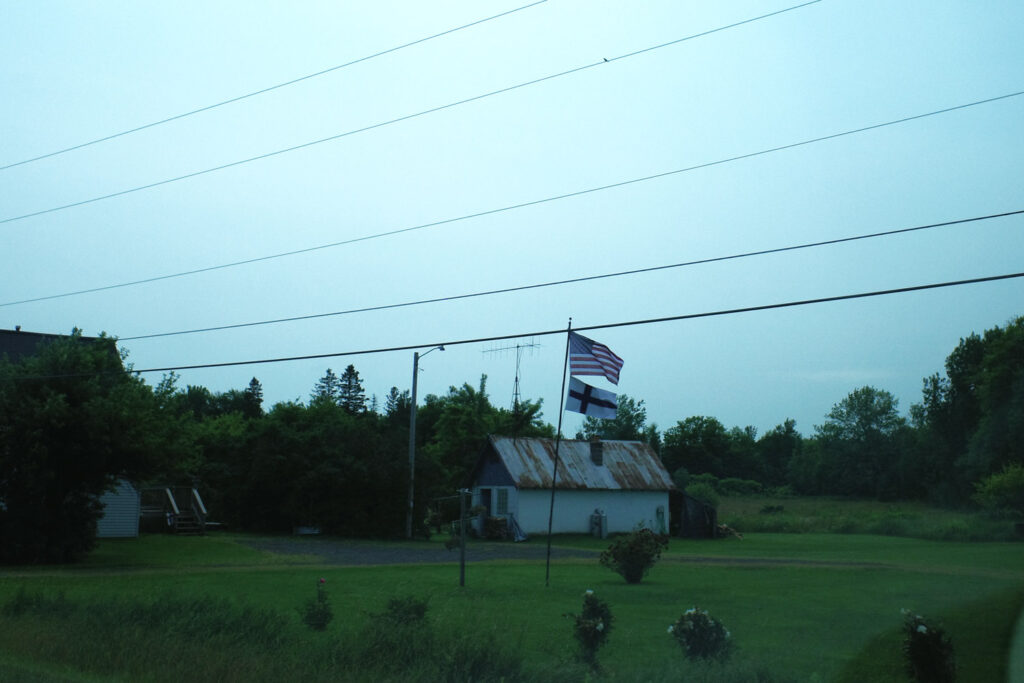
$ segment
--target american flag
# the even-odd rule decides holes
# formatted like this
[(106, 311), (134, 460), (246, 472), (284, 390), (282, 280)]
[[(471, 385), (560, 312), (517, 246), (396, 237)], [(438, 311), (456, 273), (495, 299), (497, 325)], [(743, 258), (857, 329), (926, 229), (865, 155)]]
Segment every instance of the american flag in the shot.
[(593, 375), (604, 376), (612, 383), (617, 385), (619, 378), (619, 373), (624, 363), (622, 359), (616, 355), (606, 346), (571, 331), (569, 340), (570, 348), (569, 362), (571, 375)]

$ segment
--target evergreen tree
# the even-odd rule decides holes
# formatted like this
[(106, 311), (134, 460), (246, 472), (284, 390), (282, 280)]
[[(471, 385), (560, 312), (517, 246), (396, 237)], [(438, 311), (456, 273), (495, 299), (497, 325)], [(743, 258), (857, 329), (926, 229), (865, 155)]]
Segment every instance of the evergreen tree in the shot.
[(385, 415), (390, 422), (395, 423), (406, 423), (409, 419), (409, 414), (411, 407), (411, 400), (410, 391), (406, 390), (401, 392), (396, 387), (392, 386), (385, 399)]
[(311, 395), (311, 403), (315, 405), (323, 403), (330, 403), (338, 405), (341, 394), (341, 387), (339, 379), (329, 367), (324, 376), (317, 382)]
[(340, 380), (338, 402), (347, 413), (354, 415), (365, 413), (367, 409), (367, 399), (358, 373), (351, 363), (345, 370)]
[(246, 417), (254, 418), (262, 416), (263, 412), (262, 406), (263, 400), (263, 393), (262, 386), (256, 377), (253, 377), (244, 393), (244, 413)]

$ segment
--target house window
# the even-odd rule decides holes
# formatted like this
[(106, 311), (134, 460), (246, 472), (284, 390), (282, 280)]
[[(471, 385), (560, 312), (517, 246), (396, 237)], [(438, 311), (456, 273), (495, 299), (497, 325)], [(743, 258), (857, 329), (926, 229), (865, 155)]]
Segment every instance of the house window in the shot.
[(497, 494), (496, 515), (503, 516), (508, 514), (508, 488), (497, 489)]

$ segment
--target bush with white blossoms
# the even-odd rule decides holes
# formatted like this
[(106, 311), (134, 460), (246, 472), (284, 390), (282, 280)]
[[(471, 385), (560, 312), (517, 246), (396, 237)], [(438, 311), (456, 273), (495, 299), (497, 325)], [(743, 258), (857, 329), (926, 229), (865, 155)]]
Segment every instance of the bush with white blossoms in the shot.
[(731, 653), (733, 643), (730, 632), (723, 624), (710, 616), (707, 610), (691, 607), (678, 619), (668, 627), (668, 633), (675, 638), (689, 659), (711, 659), (726, 660)]
[(574, 619), (574, 636), (580, 645), (581, 659), (593, 667), (597, 667), (597, 651), (606, 641), (612, 626), (613, 619), (609, 606), (602, 600), (596, 597), (592, 590), (587, 590), (583, 597), (582, 611), (580, 615), (570, 614), (564, 615)]
[(906, 660), (907, 673), (913, 680), (931, 683), (952, 683), (955, 679), (956, 668), (952, 643), (950, 638), (941, 627), (928, 624), (921, 616), (903, 608), (904, 623), (903, 630), (904, 635), (903, 650)]

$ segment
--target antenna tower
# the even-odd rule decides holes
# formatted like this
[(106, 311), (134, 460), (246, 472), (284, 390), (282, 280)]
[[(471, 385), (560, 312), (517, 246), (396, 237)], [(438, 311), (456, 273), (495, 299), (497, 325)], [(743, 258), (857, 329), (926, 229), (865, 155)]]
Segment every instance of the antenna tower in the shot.
[(540, 344), (535, 343), (532, 337), (529, 342), (517, 342), (516, 344), (484, 350), (483, 354), (490, 354), (503, 353), (515, 350), (515, 374), (511, 409), (515, 413), (519, 413), (521, 400), (520, 389), (520, 370), (522, 357), (524, 349), (530, 349), (539, 348)]

